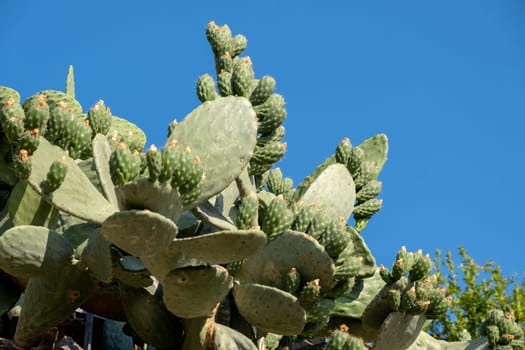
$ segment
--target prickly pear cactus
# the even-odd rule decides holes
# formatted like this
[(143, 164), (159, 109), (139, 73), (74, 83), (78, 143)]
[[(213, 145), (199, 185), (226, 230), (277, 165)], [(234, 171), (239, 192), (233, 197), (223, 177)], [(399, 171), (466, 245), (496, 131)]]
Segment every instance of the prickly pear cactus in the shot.
[[(354, 146), (348, 137), (340, 141), (326, 160), (296, 186), (276, 164), (286, 153), (284, 122), (287, 116), (286, 102), (278, 89), (276, 79), (268, 75), (257, 77), (251, 57), (241, 56), (247, 46), (246, 36), (232, 34), (230, 27), (210, 22), (205, 31), (213, 55), (215, 72), (199, 76), (195, 89), (199, 104), (180, 121), (171, 122), (163, 147), (146, 146), (146, 135), (136, 124), (115, 116), (102, 99), (86, 111), (75, 98), (74, 70), (70, 66), (65, 92), (46, 89), (22, 100), (17, 90), (0, 86), (0, 316), (11, 309), (24, 289), (21, 312), (10, 348), (29, 349), (79, 308), (116, 322), (125, 322), (127, 345), (132, 337), (136, 347), (147, 343), (159, 349), (259, 349), (265, 345), (270, 349), (286, 349), (295, 340), (317, 337), (331, 337), (324, 349), (364, 349), (372, 343), (375, 349), (522, 349), (523, 331), (516, 323), (512, 313), (491, 312), (483, 326), (487, 337), (467, 342), (448, 343), (436, 340), (421, 331), (426, 321), (446, 312), (449, 302), (446, 292), (438, 288), (429, 256), (400, 249), (391, 268), (378, 267), (361, 233), (382, 208), (380, 173), (388, 157), (388, 138), (382, 133)], [(105, 328), (120, 333), (113, 322)]]

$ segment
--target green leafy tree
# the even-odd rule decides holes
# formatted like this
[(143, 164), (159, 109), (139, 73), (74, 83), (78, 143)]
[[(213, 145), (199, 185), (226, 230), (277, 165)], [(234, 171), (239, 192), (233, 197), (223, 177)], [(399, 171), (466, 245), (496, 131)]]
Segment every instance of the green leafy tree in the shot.
[(452, 297), (451, 305), (448, 312), (441, 315), (429, 325), (428, 332), (435, 337), (451, 341), (475, 338), (483, 335), (480, 326), (485, 318), (488, 311), (495, 308), (514, 313), (517, 322), (522, 325), (525, 321), (525, 275), (519, 280), (517, 273), (510, 277), (504, 275), (501, 268), (493, 261), (488, 261), (482, 265), (475, 262), (473, 258), (469, 255), (464, 247), (459, 247), (459, 254), (463, 261), (456, 266), (451, 251), (447, 252), (444, 258), (440, 250), (436, 250), (435, 264), (436, 274), (441, 285), (447, 289), (447, 294)]

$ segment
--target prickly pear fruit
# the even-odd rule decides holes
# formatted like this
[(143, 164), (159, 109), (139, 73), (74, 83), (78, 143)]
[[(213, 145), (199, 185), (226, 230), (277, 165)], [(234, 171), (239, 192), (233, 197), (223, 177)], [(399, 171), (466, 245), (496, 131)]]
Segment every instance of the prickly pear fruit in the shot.
[(115, 151), (111, 154), (110, 159), (110, 171), (112, 180), (115, 185), (121, 185), (133, 179), (132, 175), (136, 173), (134, 156), (127, 146), (123, 143), (118, 143)]
[(201, 182), (203, 175), (203, 167), (199, 156), (191, 153), (190, 147), (186, 147), (179, 158), (178, 162), (173, 172), (171, 184), (174, 188), (178, 188), (179, 192), (183, 195), (191, 191)]
[(65, 156), (61, 156), (61, 157), (52, 163), (47, 174), (46, 180), (45, 180), (43, 185), (43, 189), (46, 194), (49, 194), (53, 192), (58, 189), (63, 182), (66, 176), (68, 167), (67, 165), (67, 161)]
[(429, 255), (422, 256), (422, 254), (417, 254), (416, 259), (411, 269), (408, 277), (410, 281), (416, 281), (422, 279), (429, 274), (432, 269), (433, 265), (432, 261)]
[(365, 157), (365, 151), (358, 147), (356, 147), (352, 149), (352, 152), (350, 156), (346, 165), (349, 171), (354, 178)]
[(232, 34), (230, 29), (227, 25), (219, 26), (214, 22), (212, 21), (208, 23), (206, 30), (206, 36), (211, 47), (215, 55), (219, 56), (227, 52), (231, 52), (231, 44)]
[(294, 219), (293, 215), (282, 195), (279, 195), (273, 199), (266, 211), (262, 223), (262, 230), (268, 235), (269, 239), (274, 239), (280, 234), (281, 234), (290, 227)]
[(286, 150), (286, 143), (274, 142), (267, 144), (263, 147), (256, 146), (254, 150), (253, 156), (250, 164), (262, 165), (270, 167), (276, 162), (283, 157)]
[(231, 51), (232, 57), (235, 57), (242, 53), (246, 48), (247, 46), (247, 39), (244, 35), (240, 34), (236, 34), (231, 40)]
[(309, 228), (307, 233), (316, 239), (319, 239), (328, 226), (332, 221), (331, 216), (324, 210), (318, 210), (310, 224)]
[(346, 165), (347, 164), (352, 152), (352, 146), (350, 141), (349, 138), (345, 138), (339, 142), (336, 148), (335, 154), (335, 158), (336, 162)]
[(184, 193), (183, 193), (181, 197), (182, 203), (185, 206), (189, 206), (193, 204), (199, 197), (202, 192), (203, 187), (203, 183), (202, 181), (198, 183), (188, 192)]
[(319, 278), (306, 283), (302, 290), (301, 289), (299, 300), (301, 304), (307, 311), (311, 309), (314, 305), (320, 298), (321, 292), (321, 287), (319, 282)]
[(215, 57), (216, 72), (221, 73), (219, 72), (226, 71), (232, 73), (233, 68), (234, 64), (232, 57), (229, 52), (227, 52), (223, 54), (223, 55)]
[(301, 284), (301, 276), (300, 274), (295, 267), (292, 267), (285, 277), (285, 289), (288, 293), (295, 294), (299, 291)]
[(257, 196), (253, 191), (249, 195), (243, 198), (240, 206), (239, 207), (239, 211), (237, 219), (237, 227), (242, 230), (254, 228), (254, 227), (258, 226), (258, 212), (259, 202)]
[(256, 106), (264, 103), (272, 94), (275, 89), (276, 82), (274, 78), (270, 76), (263, 76), (259, 81), (251, 94), (249, 99), (253, 106)]
[(146, 153), (146, 158), (148, 170), (149, 178), (152, 182), (156, 181), (158, 179), (161, 172), (162, 164), (162, 155), (158, 150), (155, 145), (151, 145)]
[(112, 115), (109, 107), (105, 106), (104, 101), (100, 100), (87, 112), (87, 120), (89, 121), (89, 125), (93, 131), (93, 135), (99, 134), (107, 135), (111, 127), (112, 121)]
[(231, 81), (234, 94), (238, 96), (249, 97), (251, 93), (254, 77), (254, 73), (251, 61), (249, 57), (242, 57), (240, 61), (234, 64)]
[(24, 119), (17, 117), (11, 117), (2, 123), (4, 133), (7, 139), (10, 144), (17, 144), (24, 133)]
[(203, 74), (205, 75), (200, 76), (197, 82), (197, 86), (196, 90), (197, 96), (201, 102), (205, 103), (204, 102), (213, 100), (216, 98), (215, 83), (212, 77), (208, 74)]
[(232, 79), (232, 73), (226, 70), (221, 70), (217, 76), (217, 84), (219, 92), (220, 95), (224, 97), (224, 96), (228, 96), (233, 95), (233, 90), (231, 81)]
[(74, 159), (77, 159), (86, 148), (90, 145), (92, 137), (92, 130), (89, 126), (89, 124), (86, 120), (85, 122), (77, 122), (76, 129), (74, 132), (72, 142), (68, 146), (69, 156)]
[(297, 203), (300, 208), (299, 212), (298, 212), (292, 225), (292, 229), (302, 232), (307, 232), (309, 228), (312, 221), (316, 215), (318, 210), (314, 204), (310, 205), (306, 205), (301, 200)]
[(162, 165), (161, 170), (159, 176), (159, 182), (166, 182), (172, 179), (174, 170), (178, 163), (181, 156), (181, 152), (179, 150), (178, 145), (178, 141), (172, 140), (163, 148), (162, 153)]
[(259, 146), (263, 146), (266, 144), (273, 142), (280, 141), (285, 135), (285, 129), (282, 125), (268, 133), (263, 134), (258, 137), (257, 141), (257, 145)]
[(35, 152), (38, 147), (39, 143), (39, 138), (40, 134), (38, 128), (31, 130), (26, 130), (18, 141), (17, 147), (20, 149), (24, 149), (27, 150), (28, 154), (31, 155)]
[(268, 133), (280, 126), (286, 118), (287, 113), (284, 107), (285, 102), (282, 96), (274, 93), (263, 103), (254, 107), (259, 123), (258, 128), (258, 132), (263, 134)]
[(335, 307), (335, 300), (328, 298), (320, 298), (312, 307), (309, 311), (308, 309), (307, 321), (310, 322), (315, 323), (320, 321), (324, 318), (328, 317)]
[(379, 199), (373, 198), (355, 206), (353, 212), (354, 218), (358, 219), (369, 218), (376, 213), (381, 209), (383, 200)]
[(376, 170), (376, 164), (372, 161), (363, 161), (360, 166), (356, 173), (353, 175), (356, 188), (358, 190), (365, 186), (369, 182), (375, 179), (377, 175)]
[(64, 102), (59, 102), (55, 107), (50, 110), (50, 117), (48, 121), (46, 132), (44, 136), (51, 142), (56, 142), (64, 135), (68, 122), (76, 117), (74, 115), (67, 107), (67, 104)]
[(39, 94), (30, 97), (24, 102), (23, 106), (25, 113), (25, 128), (31, 130), (37, 128), (43, 133), (47, 127), (47, 123), (49, 119), (50, 115), (50, 110), (48, 104), (47, 104), (45, 95)]
[(341, 217), (337, 220), (334, 220), (327, 226), (325, 230), (319, 238), (319, 242), (324, 246), (327, 253), (333, 258), (337, 258), (342, 251), (346, 248), (349, 243), (351, 243), (351, 238), (350, 233), (346, 229), (346, 224), (343, 217)]
[(17, 177), (21, 179), (26, 179), (30, 176), (31, 172), (31, 160), (29, 157), (28, 151), (24, 149), (21, 149), (16, 157), (13, 158), (13, 163), (15, 171)]
[(382, 188), (382, 182), (380, 181), (375, 180), (371, 180), (358, 191), (356, 195), (356, 200), (360, 203), (364, 202), (370, 199), (374, 198), (381, 192)]

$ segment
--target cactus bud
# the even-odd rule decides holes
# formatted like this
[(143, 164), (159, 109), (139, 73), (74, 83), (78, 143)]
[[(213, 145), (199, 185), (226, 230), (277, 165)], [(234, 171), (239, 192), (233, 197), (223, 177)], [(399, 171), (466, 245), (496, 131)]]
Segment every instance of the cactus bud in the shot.
[(237, 219), (237, 227), (242, 230), (250, 229), (258, 225), (258, 210), (259, 202), (256, 194), (252, 192), (243, 199), (239, 208), (239, 211)]
[(158, 179), (161, 172), (162, 162), (162, 158), (161, 154), (158, 150), (155, 145), (152, 144), (146, 153), (146, 158), (149, 176), (150, 181), (154, 182)]
[(250, 101), (254, 107), (255, 106), (262, 104), (271, 96), (275, 88), (276, 83), (274, 78), (270, 76), (263, 76), (259, 81), (250, 96)]
[(234, 65), (232, 75), (231, 81), (234, 94), (238, 96), (249, 97), (252, 91), (251, 87), (254, 79), (254, 73), (251, 61), (249, 57), (244, 57), (238, 62)]
[(87, 112), (87, 119), (91, 128), (93, 131), (93, 135), (99, 134), (105, 135), (109, 132), (112, 122), (112, 115), (109, 107), (105, 106), (104, 101), (100, 100)]
[(291, 226), (294, 218), (291, 210), (287, 206), (287, 204), (282, 195), (279, 195), (272, 200), (265, 213), (262, 223), (262, 230), (268, 235), (269, 239), (274, 239), (278, 235), (282, 233)]
[(66, 156), (61, 156), (60, 158), (52, 163), (47, 174), (46, 180), (45, 180), (43, 185), (43, 189), (45, 193), (49, 194), (53, 192), (58, 189), (63, 182), (66, 176), (68, 167), (67, 164)]
[(32, 165), (31, 160), (29, 157), (28, 151), (24, 149), (21, 149), (16, 157), (14, 157), (13, 162), (15, 172), (17, 177), (21, 179), (25, 179), (29, 178), (31, 171)]
[(247, 46), (247, 39), (244, 35), (240, 34), (236, 34), (231, 40), (231, 51), (232, 57), (235, 57), (242, 53), (246, 48)]
[(50, 109), (46, 101), (46, 96), (42, 94), (38, 94), (29, 98), (24, 102), (23, 106), (25, 113), (25, 128), (32, 130), (38, 128), (43, 133), (47, 127), (47, 123), (50, 117)]
[(224, 96), (228, 96), (233, 95), (232, 81), (232, 73), (226, 70), (221, 70), (217, 76), (217, 84), (219, 92), (220, 95), (224, 97)]
[(296, 294), (299, 290), (301, 282), (301, 276), (300, 274), (295, 267), (292, 267), (288, 273), (286, 274), (285, 281), (285, 291), (292, 294)]
[(352, 151), (352, 146), (350, 141), (349, 138), (345, 138), (339, 142), (336, 148), (335, 154), (335, 158), (336, 162), (346, 165), (351, 155)]
[(198, 99), (202, 102), (210, 101), (215, 99), (216, 95), (215, 87), (215, 83), (212, 77), (208, 74), (205, 74), (198, 78), (196, 91)]

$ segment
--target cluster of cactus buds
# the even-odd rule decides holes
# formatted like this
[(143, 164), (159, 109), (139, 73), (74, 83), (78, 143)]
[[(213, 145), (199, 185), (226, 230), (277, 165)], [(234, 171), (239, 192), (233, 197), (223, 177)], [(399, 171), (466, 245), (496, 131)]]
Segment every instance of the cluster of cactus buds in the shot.
[(482, 328), (487, 337), (488, 342), (492, 349), (499, 350), (507, 349), (511, 350), (516, 349), (522, 349), (525, 347), (525, 343), (523, 339), (524, 335), (524, 331), (517, 322), (513, 312), (511, 311), (505, 312), (499, 309), (495, 309), (488, 312)]
[(381, 277), (387, 284), (387, 286), (396, 286), (388, 289), (386, 299), (392, 310), (415, 315), (425, 314), (428, 319), (434, 319), (445, 313), (450, 305), (450, 300), (446, 295), (444, 289), (438, 287), (437, 280), (435, 275), (429, 275), (433, 267), (433, 264), (428, 254), (423, 256), (420, 249), (416, 253), (408, 252), (404, 246), (403, 246), (396, 255), (396, 259), (390, 271), (382, 265), (379, 270)]

